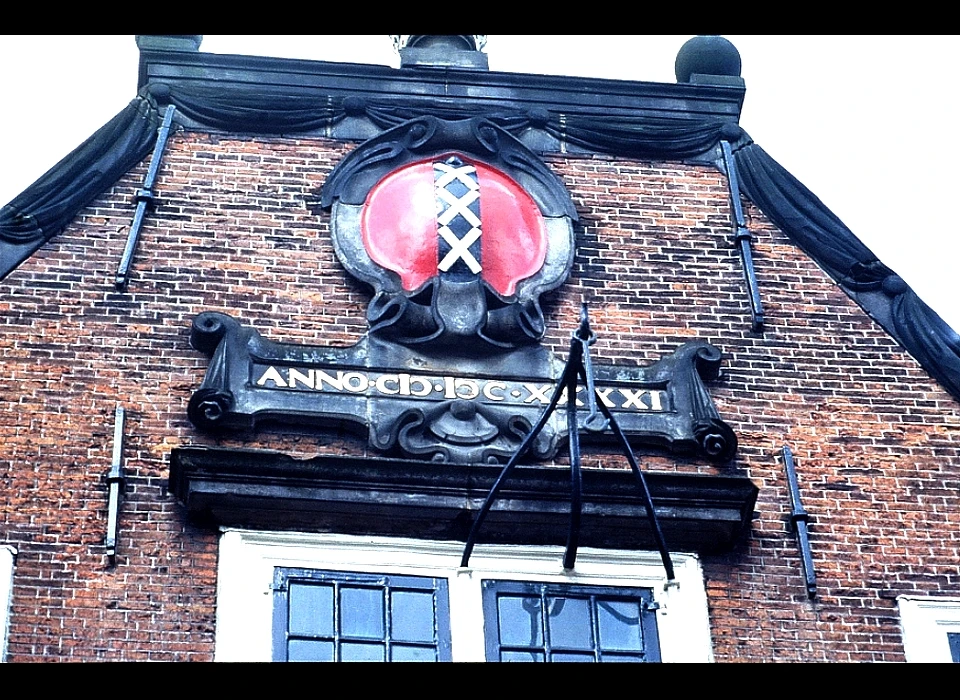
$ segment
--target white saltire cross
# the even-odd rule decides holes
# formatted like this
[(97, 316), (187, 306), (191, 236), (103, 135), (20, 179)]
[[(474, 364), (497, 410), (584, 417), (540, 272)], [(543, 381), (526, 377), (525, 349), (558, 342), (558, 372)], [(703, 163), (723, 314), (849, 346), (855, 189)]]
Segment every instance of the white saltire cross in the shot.
[(441, 162), (434, 162), (434, 169), (442, 171), (444, 174), (435, 180), (435, 188), (439, 190), (444, 188), (454, 180), (458, 180), (470, 190), (475, 190), (479, 189), (479, 183), (470, 176), (476, 172), (476, 167), (468, 164), (458, 167)]
[(463, 216), (472, 227), (479, 227), (481, 222), (479, 218), (467, 207), (480, 197), (479, 191), (473, 191), (466, 193), (461, 197), (458, 197), (447, 190), (437, 188), (437, 195), (447, 203), (448, 207), (443, 213), (439, 215), (437, 221), (440, 226), (446, 226), (458, 215)]
[[(475, 256), (469, 251), (469, 247), (481, 237), (481, 220), (468, 207), (479, 198), (479, 183), (470, 175), (475, 175), (477, 169), (471, 165), (463, 165), (458, 167), (437, 161), (433, 166), (443, 174), (435, 180), (435, 189), (438, 199), (438, 210), (442, 207), (441, 201), (447, 204), (447, 208), (437, 216), (438, 233), (449, 246), (450, 250), (438, 264), (438, 269), (443, 272), (448, 271), (458, 260), (462, 260), (474, 275), (483, 269)], [(472, 227), (461, 240), (448, 226), (457, 216), (461, 216)], [(456, 180), (468, 188), (468, 192), (459, 198), (445, 187)]]
[(480, 264), (469, 250), (469, 246), (481, 237), (481, 229), (473, 227), (462, 239), (458, 239), (454, 233), (447, 226), (443, 226), (438, 229), (439, 234), (450, 246), (450, 250), (437, 266), (439, 270), (445, 272), (459, 259), (463, 260), (473, 274), (481, 272), (482, 268)]

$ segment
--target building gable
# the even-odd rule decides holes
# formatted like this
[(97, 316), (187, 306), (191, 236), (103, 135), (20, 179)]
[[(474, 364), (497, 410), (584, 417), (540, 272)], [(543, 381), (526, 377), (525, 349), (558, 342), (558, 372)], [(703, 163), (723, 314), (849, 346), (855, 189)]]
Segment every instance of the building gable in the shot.
[[(0, 224), (9, 227), (2, 353), (9, 392), (0, 410), (4, 494), (0, 538), (13, 579), (8, 645), (10, 659), (269, 659), (272, 610), (350, 583), (420, 595), (453, 589), (522, 591), (527, 606), (602, 585), (602, 603), (628, 603), (657, 621), (664, 660), (903, 660), (897, 600), (956, 591), (958, 408), (955, 336), (814, 197), (756, 146), (737, 124), (743, 86), (732, 78), (670, 86), (500, 75), (451, 67), (430, 71), (209, 56), (145, 48), (141, 96), (107, 129), (4, 210)], [(462, 544), (500, 466), (418, 460), (373, 446), (351, 420), (220, 433), (197, 429), (189, 406), (213, 364), (203, 338), (190, 340), (195, 321), (231, 315), (288, 351), (352, 348), (372, 334), (370, 285), (338, 258), (328, 195), (337, 168), (378, 151), (378, 134), (427, 117), (467, 122), (480, 116), (522, 144), (563, 187), (576, 248), (567, 281), (542, 291), (543, 351), (565, 359), (584, 299), (597, 340), (589, 349), (595, 365), (636, 372), (694, 340), (711, 343), (722, 357), (703, 356), (703, 386), (738, 440), (738, 450), (718, 461), (664, 444), (634, 445), (677, 568), (680, 588), (671, 587), (657, 555), (637, 551), (657, 544), (623, 454), (611, 443), (583, 444), (583, 559), (564, 571), (560, 557), (570, 518), (568, 461), (562, 454), (516, 470), (482, 530), (474, 567), (458, 566)], [(156, 157), (158, 169), (125, 289), (115, 283), (133, 217)], [(277, 636), (292, 648), (329, 648), (328, 634), (285, 617)], [(289, 355), (264, 377), (310, 396)], [(791, 506), (783, 446), (792, 448), (807, 517)], [(161, 152), (153, 137), (172, 104), (174, 125)], [(110, 506), (111, 462), (123, 473), (119, 505)], [(619, 402), (653, 410), (652, 402), (634, 391)], [(801, 571), (808, 554), (817, 578), (812, 592)], [(808, 549), (797, 544), (796, 523), (809, 524)], [(454, 647), (465, 624), (449, 611)], [(503, 653), (550, 653), (540, 638), (528, 649)], [(127, 407), (126, 425), (115, 426), (117, 404)], [(411, 642), (390, 630), (382, 644)], [(763, 317), (751, 302), (751, 287), (759, 291)], [(592, 644), (590, 653), (629, 653)], [(741, 249), (748, 239), (753, 281)], [(107, 551), (113, 521), (116, 552)]]

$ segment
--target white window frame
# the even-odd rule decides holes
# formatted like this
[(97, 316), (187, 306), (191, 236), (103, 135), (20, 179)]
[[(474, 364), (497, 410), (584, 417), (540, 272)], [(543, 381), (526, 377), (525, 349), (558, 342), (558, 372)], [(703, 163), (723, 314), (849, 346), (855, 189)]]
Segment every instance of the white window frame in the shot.
[(276, 567), (308, 568), (373, 573), (386, 573), (447, 578), (450, 597), (451, 639), (454, 661), (485, 661), (481, 582), (486, 579), (541, 581), (585, 585), (650, 588), (658, 605), (657, 618), (661, 657), (664, 662), (711, 662), (713, 658), (706, 594), (699, 558), (693, 554), (672, 554), (677, 584), (668, 587), (659, 554), (652, 552), (580, 548), (574, 572), (562, 570), (563, 548), (503, 545), (476, 545), (468, 569), (458, 567), (463, 551), (463, 543), (396, 538), (240, 530), (223, 528), (220, 540), (215, 660), (220, 661), (268, 661), (272, 659), (273, 577)]
[(10, 612), (12, 600), (13, 576), (16, 549), (8, 545), (0, 545), (0, 663), (6, 660)]
[(898, 596), (897, 600), (900, 614), (904, 648), (907, 662), (937, 663), (948, 663), (952, 662), (947, 633), (960, 633), (960, 597)]

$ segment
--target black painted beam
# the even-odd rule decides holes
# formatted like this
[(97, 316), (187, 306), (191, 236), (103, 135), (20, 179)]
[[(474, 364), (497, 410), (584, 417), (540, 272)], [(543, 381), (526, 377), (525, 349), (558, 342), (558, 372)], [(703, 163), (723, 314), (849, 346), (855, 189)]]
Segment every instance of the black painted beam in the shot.
[(398, 69), (379, 65), (216, 54), (201, 52), (163, 51), (141, 51), (141, 85), (164, 83), (172, 88), (214, 83), (224, 87), (248, 87), (252, 90), (262, 90), (266, 86), (282, 88), (287, 96), (310, 98), (356, 96), (386, 104), (395, 103), (413, 108), (440, 105), (455, 105), (462, 110), (476, 109), (480, 111), (542, 109), (568, 113), (682, 118), (687, 119), (707, 118), (737, 123), (746, 91), (743, 85), (696, 85), (472, 70), (451, 68), (424, 70), (412, 68)]
[[(448, 464), (410, 460), (323, 455), (301, 461), (276, 452), (187, 447), (175, 449), (171, 455), (170, 489), (196, 523), (206, 525), (336, 532), (465, 541), (477, 512), (502, 468), (497, 466)], [(728, 551), (749, 528), (758, 488), (746, 477), (647, 472), (646, 477), (663, 534), (675, 551)], [(481, 542), (563, 545), (569, 517), (569, 472), (567, 468), (520, 467), (503, 488), (483, 527)], [(613, 470), (583, 469), (581, 546), (652, 550), (656, 545), (642, 500), (629, 468)]]

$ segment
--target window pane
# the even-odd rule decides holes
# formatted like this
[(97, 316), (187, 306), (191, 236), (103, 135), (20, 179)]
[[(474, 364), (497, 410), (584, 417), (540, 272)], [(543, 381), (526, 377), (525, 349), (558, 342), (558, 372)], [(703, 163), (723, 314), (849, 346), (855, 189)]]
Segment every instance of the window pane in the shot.
[(601, 658), (602, 662), (607, 663), (637, 663), (645, 661), (643, 655), (633, 654), (619, 654), (604, 652)]
[(327, 641), (305, 640), (290, 640), (288, 647), (288, 661), (334, 661), (334, 646), (332, 642)]
[(375, 588), (357, 588), (342, 586), (340, 592), (340, 602), (341, 634), (345, 636), (378, 639), (384, 639), (384, 623), (383, 590)]
[(541, 652), (507, 651), (502, 651), (499, 659), (504, 662), (544, 662), (544, 654)]
[(642, 651), (642, 634), (640, 628), (640, 614), (641, 610), (639, 602), (629, 601), (608, 601), (598, 601), (598, 616), (600, 645), (602, 649), (609, 650)]
[(596, 661), (596, 659), (593, 654), (570, 652), (553, 652), (550, 659), (554, 662), (571, 662), (592, 663)]
[(435, 648), (429, 647), (407, 646), (394, 644), (391, 648), (391, 660), (397, 662), (405, 661), (426, 662), (433, 662), (437, 661)]
[(391, 638), (395, 641), (422, 642), (433, 642), (435, 638), (435, 622), (433, 594), (428, 592), (394, 591), (391, 594)]
[(381, 662), (385, 660), (384, 650), (384, 646), (380, 644), (375, 644), (344, 642), (340, 646), (341, 656), (341, 661), (364, 661)]
[(584, 599), (560, 597), (547, 597), (549, 635), (551, 647), (558, 648), (583, 649), (587, 650), (594, 649), (589, 599)]
[(498, 601), (499, 629), (499, 635), (501, 646), (542, 646), (543, 642), (540, 610), (541, 604), (539, 597), (529, 597), (501, 596)]
[(290, 634), (298, 636), (333, 637), (333, 586), (327, 585), (291, 583), (289, 596), (290, 616), (289, 626)]
[(960, 633), (947, 633), (951, 654), (952, 662), (956, 663), (960, 663)]

